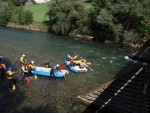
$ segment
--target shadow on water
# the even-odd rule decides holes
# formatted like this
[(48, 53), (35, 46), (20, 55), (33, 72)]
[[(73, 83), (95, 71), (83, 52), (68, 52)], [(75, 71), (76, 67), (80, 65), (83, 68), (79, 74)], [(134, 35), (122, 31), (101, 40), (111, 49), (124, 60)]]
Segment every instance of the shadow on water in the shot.
[(59, 113), (55, 110), (53, 110), (55, 109), (48, 106), (39, 106), (39, 107), (32, 109), (34, 108), (28, 107), (23, 108), (19, 111), (17, 111), (17, 110), (11, 113)]
[[(131, 78), (132, 75), (136, 75), (134, 74), (138, 72), (137, 71), (141, 68), (142, 65), (138, 64), (134, 64), (131, 62), (127, 62), (125, 66), (114, 76), (114, 81), (107, 87), (103, 93), (96, 98), (97, 99), (93, 101), (93, 103), (86, 107), (86, 109), (81, 113), (122, 113), (114, 110), (114, 112), (112, 108), (111, 111), (107, 106), (109, 106), (109, 101), (110, 103), (112, 102), (108, 100), (114, 97), (111, 95), (115, 95), (115, 94), (117, 90), (113, 91), (115, 90), (110, 90), (111, 93), (109, 95), (109, 89), (112, 89), (114, 84), (118, 83), (118, 81), (123, 80), (125, 79), (123, 78), (127, 78), (127, 79)], [(103, 107), (100, 111), (101, 106), (106, 102), (108, 101), (108, 105), (106, 104), (106, 109), (104, 108), (103, 110)], [(117, 107), (121, 107), (121, 103), (120, 102), (120, 106)], [(132, 85), (132, 82), (131, 83)], [(119, 96), (119, 93), (118, 94)]]
[[(58, 113), (55, 107), (53, 105), (52, 107), (47, 105), (39, 106), (34, 108), (31, 106), (27, 106), (21, 107), (23, 103), (26, 99), (29, 99), (27, 93), (26, 95), (26, 91), (21, 87), (24, 87), (24, 84), (20, 84), (18, 80), (17, 82), (18, 84), (16, 90), (9, 89), (9, 82), (6, 77), (6, 75), (4, 79), (1, 79), (0, 77), (0, 113)], [(14, 69), (12, 70), (16, 70), (13, 66), (13, 65), (8, 58), (5, 57), (5, 59), (4, 63), (6, 66), (7, 67), (11, 66)], [(28, 104), (28, 100), (27, 103), (25, 104)], [(7, 69), (6, 70), (7, 72)]]
[[(8, 86), (9, 86), (9, 82), (6, 78), (6, 75), (5, 78), (2, 80), (1, 78), (0, 83), (0, 112), (3, 113), (10, 113), (14, 111), (24, 100), (26, 98), (25, 95), (24, 91), (19, 90), (19, 88), (18, 86), (16, 91), (14, 91), (10, 90)], [(11, 66), (12, 66), (12, 64), (9, 59), (5, 58), (4, 64), (5, 62), (6, 67)]]

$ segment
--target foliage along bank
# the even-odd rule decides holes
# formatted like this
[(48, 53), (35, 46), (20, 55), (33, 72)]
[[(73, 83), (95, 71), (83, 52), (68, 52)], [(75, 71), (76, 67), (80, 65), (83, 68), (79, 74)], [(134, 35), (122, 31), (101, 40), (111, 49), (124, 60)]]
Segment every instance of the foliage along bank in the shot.
[[(91, 7), (90, 8), (86, 8), (81, 0), (74, 0), (76, 1), (68, 0), (60, 0), (62, 1), (55, 0), (51, 0), (48, 6), (49, 10), (47, 14), (49, 17), (49, 21), (46, 22), (42, 25), (46, 25), (48, 29), (48, 31), (56, 34), (61, 35), (80, 34), (77, 36), (86, 36), (84, 35), (92, 36), (94, 40), (102, 42), (102, 43), (111, 42), (116, 44), (125, 45), (133, 44), (136, 45), (142, 44), (145, 40), (149, 39), (150, 30), (150, 26), (148, 23), (150, 15), (150, 8), (149, 10), (150, 1), (148, 0), (128, 0), (124, 1), (116, 0), (90, 0)], [(31, 16), (25, 16), (21, 18), (24, 11), (20, 11), (20, 14), (17, 14), (17, 17), (14, 17), (15, 12), (11, 13), (10, 11), (11, 18), (8, 22), (16, 23), (14, 22), (21, 24), (24, 18), (27, 17), (32, 17), (32, 14), (28, 14)], [(31, 24), (32, 23), (32, 19), (28, 19), (31, 23), (24, 23), (27, 24)], [(5, 17), (4, 15), (0, 17)], [(19, 19), (19, 15), (21, 15), (20, 17)], [(17, 20), (18, 18), (20, 22)]]
[(148, 23), (150, 15), (150, 8), (149, 10), (150, 1), (148, 0), (128, 0), (124, 1), (116, 0), (91, 0), (91, 5), (92, 5), (90, 9), (85, 9), (81, 0), (77, 0), (73, 2), (70, 2), (70, 0), (61, 1), (57, 2), (57, 0), (51, 0), (51, 4), (49, 6), (49, 26), (48, 26), (50, 31), (56, 33), (56, 34), (67, 35), (70, 33), (79, 34), (85, 35), (86, 34), (90, 35), (94, 37), (94, 40), (99, 41), (104, 43), (109, 41), (111, 42), (128, 45), (129, 44), (142, 44), (145, 40), (149, 39), (150, 27)]

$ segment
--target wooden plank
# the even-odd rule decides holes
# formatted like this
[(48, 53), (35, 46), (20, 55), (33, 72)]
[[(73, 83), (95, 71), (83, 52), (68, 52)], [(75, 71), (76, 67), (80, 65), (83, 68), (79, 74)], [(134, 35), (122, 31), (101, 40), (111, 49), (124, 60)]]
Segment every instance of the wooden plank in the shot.
[[(135, 93), (126, 91), (121, 91), (120, 94), (127, 95), (128, 96), (140, 98), (143, 93), (141, 91), (141, 94), (136, 94), (135, 96)], [(114, 95), (114, 94), (116, 90), (116, 88), (114, 92), (114, 89), (110, 88), (112, 89), (105, 90), (104, 94), (110, 93), (108, 94)]]

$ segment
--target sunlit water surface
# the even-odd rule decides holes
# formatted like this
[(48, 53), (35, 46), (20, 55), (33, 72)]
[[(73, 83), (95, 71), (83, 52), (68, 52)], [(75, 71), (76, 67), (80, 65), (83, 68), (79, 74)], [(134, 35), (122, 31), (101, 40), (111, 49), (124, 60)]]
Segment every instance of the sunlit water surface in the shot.
[[(51, 59), (52, 65), (56, 65), (58, 62), (60, 65), (64, 65), (64, 60), (67, 54), (74, 55), (74, 53), (78, 53), (79, 56), (81, 56), (91, 63), (90, 67), (95, 71), (91, 71), (89, 68), (87, 73), (76, 73), (71, 72), (68, 68), (69, 73), (66, 77), (68, 82), (68, 86), (64, 78), (55, 80), (50, 80), (46, 77), (38, 76), (38, 80), (32, 79), (30, 84), (25, 83), (20, 85), (18, 91), (13, 93), (15, 95), (14, 100), (11, 104), (15, 106), (4, 109), (3, 113), (4, 112), (10, 111), (17, 112), (31, 112), (42, 113), (40, 112), (49, 113), (81, 113), (85, 108), (77, 105), (79, 104), (75, 102), (78, 95), (84, 94), (85, 92), (89, 91), (93, 88), (98, 86), (105, 82), (106, 82), (112, 79), (125, 67), (127, 62), (124, 58), (125, 55), (129, 55), (136, 50), (125, 48), (120, 48), (108, 45), (103, 45), (99, 43), (95, 42), (76, 39), (75, 40), (67, 37), (58, 36), (53, 34), (21, 30), (13, 29), (2, 27), (0, 27), (0, 55), (4, 56), (5, 61), (7, 68), (11, 65), (16, 72), (16, 76), (21, 80), (20, 67), (21, 69), (19, 59), (22, 54), (25, 54), (28, 62), (34, 60), (36, 66), (44, 66), (45, 59)], [(5, 94), (1, 95), (5, 97)], [(128, 68), (125, 69), (128, 70)]]

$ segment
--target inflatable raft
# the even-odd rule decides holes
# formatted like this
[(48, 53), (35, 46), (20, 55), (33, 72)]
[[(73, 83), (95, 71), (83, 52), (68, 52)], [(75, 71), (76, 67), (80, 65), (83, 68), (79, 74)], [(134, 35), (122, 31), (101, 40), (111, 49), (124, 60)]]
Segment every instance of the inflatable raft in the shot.
[[(51, 68), (40, 67), (36, 67), (36, 69), (32, 71), (32, 74), (44, 76), (50, 76), (50, 74)], [(66, 70), (62, 70), (60, 71), (62, 72), (58, 71), (55, 73), (55, 77), (60, 78), (66, 76), (69, 72)]]
[(68, 61), (65, 60), (65, 63), (70, 70), (76, 73), (81, 72), (87, 72), (88, 71), (86, 67), (82, 68), (79, 67), (79, 65), (71, 66), (70, 66)]

